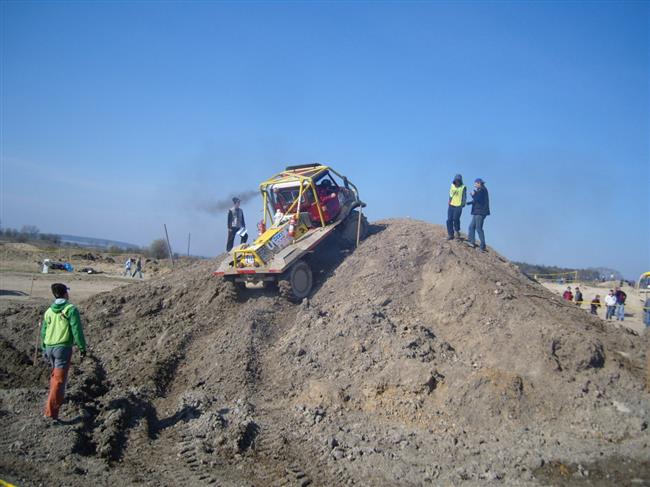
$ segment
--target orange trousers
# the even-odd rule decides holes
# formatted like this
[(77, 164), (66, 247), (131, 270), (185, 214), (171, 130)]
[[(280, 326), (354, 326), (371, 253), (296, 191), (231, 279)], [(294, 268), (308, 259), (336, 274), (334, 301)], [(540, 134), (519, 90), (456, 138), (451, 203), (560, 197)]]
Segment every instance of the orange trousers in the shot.
[(49, 393), (45, 407), (45, 416), (55, 419), (58, 419), (59, 411), (64, 399), (67, 376), (69, 365), (69, 361), (65, 368), (52, 368), (50, 383)]

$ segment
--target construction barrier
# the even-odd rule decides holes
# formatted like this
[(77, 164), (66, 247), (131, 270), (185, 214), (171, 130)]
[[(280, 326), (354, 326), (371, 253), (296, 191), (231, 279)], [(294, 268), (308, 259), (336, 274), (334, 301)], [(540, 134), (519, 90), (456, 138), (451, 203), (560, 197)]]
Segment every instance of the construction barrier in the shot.
[(578, 281), (578, 271), (570, 271), (566, 272), (554, 273), (534, 274), (533, 276), (535, 280), (549, 280), (554, 281), (554, 280), (571, 278), (574, 281)]

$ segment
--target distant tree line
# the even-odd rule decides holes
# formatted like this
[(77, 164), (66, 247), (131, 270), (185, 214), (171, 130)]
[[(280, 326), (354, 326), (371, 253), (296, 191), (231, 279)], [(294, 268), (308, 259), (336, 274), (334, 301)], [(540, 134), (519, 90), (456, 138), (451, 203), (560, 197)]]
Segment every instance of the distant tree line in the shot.
[(106, 252), (113, 254), (119, 254), (130, 253), (144, 256), (145, 257), (156, 259), (164, 259), (169, 257), (168, 247), (165, 240), (161, 239), (156, 239), (147, 247), (135, 247), (123, 248), (113, 245), (108, 248)]
[[(0, 240), (22, 243), (31, 242), (43, 242), (54, 245), (62, 245), (61, 237), (57, 234), (41, 233), (37, 226), (31, 225), (23, 225), (20, 230), (10, 228), (0, 229)], [(147, 247), (141, 247), (133, 246), (126, 249), (115, 245), (112, 245), (106, 249), (107, 252), (114, 255), (127, 253), (131, 253), (155, 259), (164, 259), (169, 257), (168, 245), (164, 239), (156, 239)], [(178, 253), (174, 255), (178, 258)]]
[(155, 259), (164, 259), (169, 257), (168, 247), (165, 240), (161, 239), (156, 239), (147, 247), (135, 247), (123, 248), (113, 245), (108, 248), (107, 251), (112, 254), (118, 254), (131, 253)]
[(37, 227), (33, 225), (23, 225), (20, 230), (10, 228), (0, 229), (0, 239), (12, 242), (16, 242), (23, 243), (33, 241), (37, 241), (46, 242), (55, 245), (61, 245), (61, 238), (58, 234), (41, 233)]

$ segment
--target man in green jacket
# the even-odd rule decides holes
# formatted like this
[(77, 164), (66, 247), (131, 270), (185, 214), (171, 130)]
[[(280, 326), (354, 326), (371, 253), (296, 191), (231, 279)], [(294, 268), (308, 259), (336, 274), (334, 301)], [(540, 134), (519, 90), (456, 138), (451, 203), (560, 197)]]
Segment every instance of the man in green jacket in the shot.
[(68, 302), (69, 296), (67, 286), (61, 283), (54, 283), (51, 288), (55, 301), (45, 313), (41, 331), (41, 340), (44, 358), (52, 368), (49, 393), (45, 408), (45, 416), (57, 420), (60, 408), (64, 399), (66, 380), (72, 354), (72, 345), (77, 344), (82, 360), (86, 354), (86, 344), (79, 313), (76, 307)]

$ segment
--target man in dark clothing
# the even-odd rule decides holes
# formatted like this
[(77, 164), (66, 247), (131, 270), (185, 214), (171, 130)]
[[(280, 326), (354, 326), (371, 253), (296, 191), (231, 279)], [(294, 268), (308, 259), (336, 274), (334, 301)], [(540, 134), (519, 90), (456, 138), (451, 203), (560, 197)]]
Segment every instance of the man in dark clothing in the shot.
[(468, 232), (468, 243), (472, 248), (476, 247), (475, 242), (475, 232), (477, 232), (480, 240), (480, 250), (486, 252), (486, 246), (483, 225), (485, 218), (490, 215), (489, 202), (489, 194), (484, 182), (481, 178), (477, 178), (474, 183), (475, 189), (471, 195), (474, 200), (466, 204), (473, 206), (471, 212), (472, 218)]
[(134, 270), (132, 275), (130, 276), (134, 278), (138, 273), (141, 279), (143, 278), (142, 269), (142, 264), (141, 257), (138, 257), (136, 264), (135, 270)]
[(575, 290), (575, 298), (574, 296), (575, 304), (579, 307), (580, 307), (583, 301), (583, 296), (581, 291), (579, 287), (576, 287)]
[(615, 295), (616, 297), (616, 316), (618, 321), (624, 321), (625, 311), (624, 313), (625, 307), (625, 303), (627, 295), (617, 286)]
[(462, 213), (462, 209), (466, 204), (466, 186), (463, 184), (462, 175), (457, 174), (454, 179), (450, 188), (449, 196), (447, 225), (448, 235), (448, 240), (453, 240), (454, 238), (460, 238), (460, 218)]
[(245, 225), (244, 215), (243, 211), (240, 207), (240, 199), (235, 196), (232, 200), (234, 206), (228, 211), (227, 224), (228, 233), (226, 251), (230, 252), (233, 247), (235, 236), (239, 231), (240, 234), (240, 244), (246, 243), (248, 236), (246, 232)]
[(600, 296), (596, 295), (591, 302), (590, 312), (594, 315), (597, 315), (597, 309), (601, 307)]

